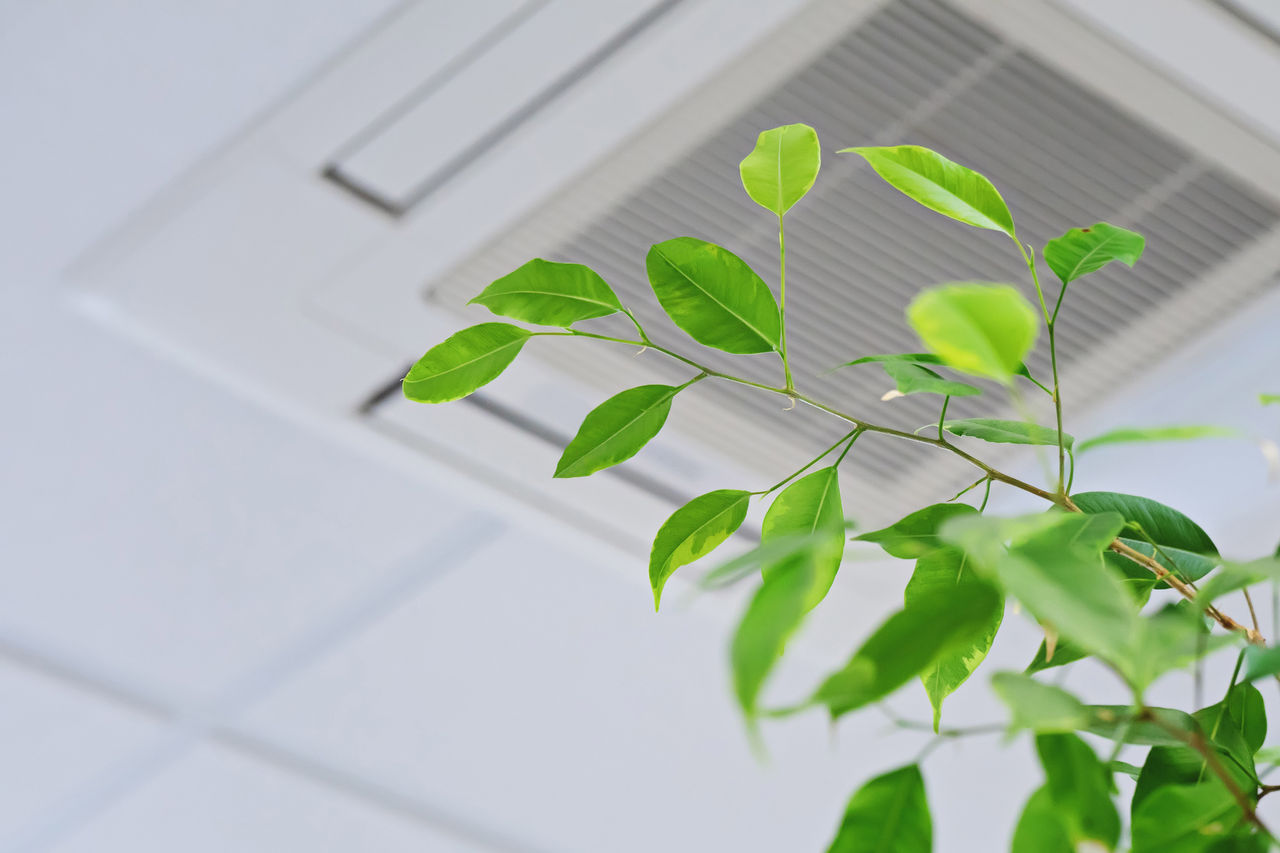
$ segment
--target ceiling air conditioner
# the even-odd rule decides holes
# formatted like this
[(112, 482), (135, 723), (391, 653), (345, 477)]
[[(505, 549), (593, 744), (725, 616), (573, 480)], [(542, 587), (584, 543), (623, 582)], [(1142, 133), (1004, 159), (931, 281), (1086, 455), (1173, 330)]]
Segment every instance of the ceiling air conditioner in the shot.
[[(707, 382), (679, 399), (668, 431), (630, 464), (585, 481), (552, 481), (558, 450), (590, 407), (624, 386), (683, 378), (688, 371), (658, 355), (554, 339), (535, 339), (508, 375), (466, 403), (424, 408), (401, 400), (397, 381), (417, 354), (485, 311), (462, 306), (487, 283), (533, 256), (589, 263), (656, 330), (665, 324), (647, 291), (642, 259), (649, 243), (687, 233), (729, 246), (769, 279), (776, 265), (774, 223), (739, 190), (736, 165), (762, 128), (798, 120), (815, 125), (824, 144), (824, 170), (814, 191), (789, 217), (790, 315), (797, 377), (817, 395), (898, 426), (916, 428), (935, 419), (934, 403), (909, 398), (880, 402), (887, 381), (875, 370), (825, 371), (860, 354), (914, 350), (901, 310), (920, 287), (948, 279), (1025, 280), (1008, 242), (915, 208), (838, 147), (905, 142), (927, 145), (988, 174), (1003, 191), (1026, 239), (1038, 244), (1072, 226), (1105, 219), (1145, 233), (1148, 251), (1137, 269), (1110, 269), (1076, 288), (1060, 323), (1070, 409), (1078, 413), (1260, 293), (1280, 265), (1280, 114), (1271, 100), (1241, 98), (1218, 68), (1196, 69), (1179, 55), (1178, 31), (1194, 31), (1218, 66), (1228, 59), (1277, 80), (1280, 48), (1229, 4), (1205, 0), (950, 0), (541, 0), (478, 0), (464, 4), (408, 3), (85, 257), (74, 275), (93, 309), (282, 410), (434, 476), (485, 482), (518, 506), (596, 530), (623, 548), (647, 549), (641, 540), (680, 500), (712, 488), (766, 486), (817, 453), (843, 430), (819, 413)], [(970, 474), (926, 448), (908, 453), (869, 436), (852, 455), (846, 509), (862, 522), (877, 524), (918, 503), (946, 499)], [(745, 357), (742, 372), (773, 380), (777, 359)], [(713, 365), (730, 357), (703, 351)]]

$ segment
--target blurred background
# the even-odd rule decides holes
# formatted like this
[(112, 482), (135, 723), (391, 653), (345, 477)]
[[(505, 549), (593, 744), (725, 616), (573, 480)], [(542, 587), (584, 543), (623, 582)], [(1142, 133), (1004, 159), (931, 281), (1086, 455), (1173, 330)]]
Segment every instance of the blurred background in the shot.
[[(622, 387), (686, 376), (658, 355), (536, 339), (509, 373), (465, 403), (423, 408), (399, 398), (398, 379), (420, 352), (487, 312), (463, 304), (489, 281), (535, 255), (592, 264), (651, 327), (661, 325), (642, 270), (648, 244), (685, 233), (726, 244), (773, 281), (775, 224), (739, 190), (737, 166), (763, 128), (799, 120), (818, 128), (825, 162), (816, 188), (788, 218), (793, 351), (801, 383), (817, 395), (908, 429), (937, 417), (913, 398), (881, 402), (889, 382), (874, 368), (826, 373), (856, 355), (917, 349), (900, 315), (919, 287), (954, 278), (1027, 282), (1009, 242), (913, 207), (838, 148), (905, 142), (927, 145), (986, 173), (1005, 194), (1024, 239), (1037, 243), (1103, 219), (1147, 235), (1145, 258), (1074, 284), (1061, 325), (1068, 431), (1082, 438), (1115, 426), (1213, 422), (1241, 429), (1247, 439), (1099, 450), (1082, 460), (1075, 487), (1146, 494), (1191, 514), (1233, 558), (1270, 554), (1280, 536), (1280, 491), (1269, 479), (1266, 447), (1280, 436), (1280, 408), (1259, 406), (1258, 392), (1280, 393), (1280, 5), (1270, 0), (280, 0), (0, 1), (0, 375), (5, 393), (0, 486), (0, 851), (450, 851), (512, 853), (825, 849), (850, 791), (870, 776), (910, 760), (929, 740), (872, 708), (832, 729), (817, 713), (766, 727), (767, 761), (754, 758), (728, 691), (724, 651), (743, 593), (695, 594), (688, 569), (653, 615), (645, 568), (650, 535), (678, 503), (712, 488), (764, 488), (828, 446), (840, 424), (705, 383), (680, 399), (666, 433), (626, 467), (583, 481), (552, 481), (555, 458), (587, 410)], [(1002, 850), (1024, 798), (1040, 778), (1029, 743), (992, 737), (946, 743), (926, 763), (939, 851)], [(899, 602), (910, 567), (852, 548), (831, 596), (796, 642), (768, 692), (779, 703), (801, 696)], [(847, 462), (845, 511), (865, 530), (959, 490), (968, 473), (945, 460), (865, 438)], [(946, 708), (948, 725), (1003, 720), (984, 683), (991, 671), (1025, 666), (1039, 641), (1034, 625), (1011, 613), (989, 661)], [(1080, 663), (1063, 676), (1074, 691), (1119, 702), (1107, 674)], [(928, 703), (914, 684), (888, 701), (894, 714), (927, 721)], [(987, 455), (1025, 477), (1041, 477), (1040, 460), (1028, 452)], [(1189, 678), (1161, 684), (1170, 701), (1189, 702)], [(743, 372), (770, 378), (775, 362), (745, 356)], [(992, 507), (1013, 512), (1026, 505), (997, 489)]]

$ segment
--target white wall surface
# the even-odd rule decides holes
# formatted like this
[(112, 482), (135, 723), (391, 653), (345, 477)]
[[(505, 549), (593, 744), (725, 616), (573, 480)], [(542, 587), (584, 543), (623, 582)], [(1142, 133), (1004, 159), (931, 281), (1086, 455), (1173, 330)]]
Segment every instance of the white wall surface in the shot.
[[(390, 7), (389, 2), (14, 2), (0, 5), (0, 368), (5, 443), (0, 468), (0, 851), (594, 851), (820, 850), (858, 781), (915, 753), (921, 739), (894, 733), (874, 711), (841, 726), (835, 743), (815, 716), (769, 730), (771, 763), (752, 758), (728, 698), (723, 669), (724, 618), (691, 605), (653, 618), (642, 578), (629, 585), (583, 556), (456, 497), (447, 481), (426, 486), (315, 436), (100, 328), (70, 308), (59, 275), (78, 252), (218, 144)], [(1265, 549), (1279, 536), (1280, 504), (1251, 445), (1215, 445), (1210, 464), (1188, 469), (1177, 451), (1101, 452), (1082, 474), (1088, 484), (1153, 494), (1200, 517), (1215, 535), (1240, 534), (1243, 550)], [(1280, 418), (1251, 404), (1252, 393), (1276, 385), (1275, 299), (1216, 344), (1211, 366), (1166, 368), (1132, 398), (1144, 421), (1202, 420), (1205, 390), (1228, 422), (1277, 438)], [(1025, 741), (1003, 748), (989, 739), (939, 749), (928, 765), (940, 851), (996, 850), (1036, 775)], [(841, 656), (899, 593), (907, 567), (854, 562), (791, 668), (774, 687), (794, 696)], [(1035, 640), (1033, 628), (1012, 615), (989, 666), (1020, 666)], [(954, 700), (954, 722), (993, 720), (998, 712), (981, 692)], [(924, 718), (914, 687), (893, 704)], [(1101, 688), (1084, 669), (1072, 682), (1086, 692)], [(1121, 421), (1120, 409), (1106, 409), (1093, 425)]]

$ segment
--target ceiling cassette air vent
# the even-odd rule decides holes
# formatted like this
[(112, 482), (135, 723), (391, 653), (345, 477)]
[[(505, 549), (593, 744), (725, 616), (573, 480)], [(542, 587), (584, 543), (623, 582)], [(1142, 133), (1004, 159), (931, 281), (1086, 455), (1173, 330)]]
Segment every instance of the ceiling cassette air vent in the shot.
[[(599, 485), (550, 480), (558, 450), (590, 407), (625, 386), (688, 379), (688, 369), (656, 353), (552, 339), (532, 341), (515, 368), (468, 403), (426, 408), (400, 400), (395, 385), (411, 359), (455, 329), (488, 316), (464, 304), (490, 281), (535, 256), (588, 264), (604, 275), (660, 342), (761, 381), (777, 381), (777, 358), (728, 356), (685, 340), (655, 308), (642, 264), (649, 244), (686, 233), (724, 245), (776, 282), (776, 224), (741, 192), (736, 168), (762, 128), (799, 120), (818, 128), (824, 167), (814, 191), (788, 215), (788, 330), (797, 380), (810, 394), (877, 421), (912, 430), (937, 420), (937, 400), (881, 399), (890, 384), (876, 368), (829, 369), (863, 354), (917, 350), (902, 310), (920, 288), (946, 280), (1006, 280), (1030, 290), (1022, 262), (1007, 238), (966, 227), (913, 205), (840, 147), (899, 143), (925, 144), (988, 175), (1003, 192), (1024, 239), (1038, 245), (1070, 227), (1106, 220), (1145, 234), (1147, 253), (1134, 270), (1116, 265), (1075, 285), (1060, 322), (1063, 383), (1070, 413), (1079, 413), (1141, 377), (1146, 369), (1258, 295), (1280, 266), (1280, 107), (1270, 98), (1243, 100), (1215, 90), (1216, 75), (1185, 76), (1176, 37), (1157, 39), (1093, 0), (625, 0), (488, 0), (465, 4), (406, 4), (84, 260), (76, 275), (98, 312), (159, 342), (265, 400), (372, 445), (394, 446), (484, 479), (541, 510), (607, 524), (624, 507), (659, 521), (674, 502), (710, 488), (771, 483), (834, 442), (843, 424), (819, 412), (709, 381), (679, 398), (665, 436)], [(866, 436), (850, 457), (846, 510), (865, 525), (887, 521), (913, 504), (947, 498), (972, 476), (949, 456)], [(1221, 2), (1182, 0), (1160, 5), (1160, 28), (1189, 28), (1217, 40), (1214, 55), (1280, 73), (1280, 47)], [(952, 401), (954, 416), (991, 413), (997, 394)]]

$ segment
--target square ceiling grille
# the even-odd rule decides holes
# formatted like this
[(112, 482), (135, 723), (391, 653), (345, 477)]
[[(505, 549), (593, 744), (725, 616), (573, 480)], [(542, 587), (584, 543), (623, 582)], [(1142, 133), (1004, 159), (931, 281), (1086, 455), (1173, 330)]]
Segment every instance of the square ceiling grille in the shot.
[[(542, 253), (548, 258), (589, 264), (610, 282), (660, 343), (699, 354), (709, 364), (765, 382), (781, 383), (776, 357), (734, 357), (698, 347), (672, 328), (653, 299), (643, 269), (648, 246), (677, 235), (693, 235), (730, 248), (772, 283), (778, 278), (775, 220), (748, 200), (739, 183), (738, 164), (762, 129), (799, 120), (815, 126), (823, 143), (823, 169), (813, 190), (787, 217), (789, 337), (797, 380), (811, 395), (870, 419), (911, 430), (937, 420), (940, 398), (924, 395), (880, 402), (891, 382), (873, 365), (827, 373), (830, 368), (864, 354), (915, 351), (920, 346), (903, 320), (903, 309), (920, 288), (948, 280), (1014, 281), (1035, 299), (1017, 250), (1003, 235), (972, 229), (917, 206), (883, 183), (859, 157), (834, 153), (852, 145), (913, 143), (929, 146), (988, 175), (1004, 194), (1024, 240), (1038, 246), (1067, 229), (1101, 220), (1136, 229), (1147, 237), (1146, 255), (1135, 270), (1116, 265), (1073, 286), (1060, 320), (1060, 363), (1069, 410), (1078, 411), (1133, 375), (1143, 363), (1111, 364), (1103, 371), (1083, 364), (1080, 355), (1113, 338), (1277, 225), (1280, 213), (1258, 195), (1159, 133), (937, 0), (895, 0), (862, 22), (828, 51), (579, 232)], [(776, 401), (733, 385), (703, 383), (696, 393), (716, 396), (718, 412), (690, 426), (710, 443), (757, 462), (812, 457), (845, 431), (843, 422), (809, 411), (782, 412)], [(943, 499), (974, 476), (968, 466), (934, 450), (870, 436), (850, 456), (849, 514), (868, 524), (890, 519), (913, 503)], [(1192, 317), (1182, 329), (1168, 328), (1140, 358), (1152, 360), (1203, 327), (1203, 317)], [(949, 416), (1002, 415), (998, 393), (953, 401)], [(734, 426), (743, 418), (765, 420), (777, 441), (746, 439)], [(645, 360), (663, 381), (687, 378), (687, 367), (655, 358)], [(562, 348), (545, 356), (581, 374), (584, 366)], [(470, 294), (442, 284), (435, 298), (462, 303)], [(1048, 374), (1044, 347), (1029, 362), (1034, 373)], [(929, 464), (928, 478), (912, 477), (913, 467)]]

